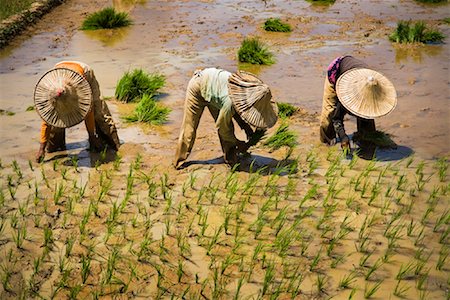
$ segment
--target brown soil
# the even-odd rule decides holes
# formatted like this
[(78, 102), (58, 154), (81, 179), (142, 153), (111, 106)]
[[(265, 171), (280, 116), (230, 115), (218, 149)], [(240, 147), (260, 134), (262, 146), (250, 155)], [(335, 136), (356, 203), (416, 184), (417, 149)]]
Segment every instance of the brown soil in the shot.
[[(434, 158), (448, 155), (448, 83), (443, 80), (448, 74), (448, 45), (394, 48), (385, 38), (398, 19), (425, 19), (449, 34), (449, 28), (437, 21), (447, 16), (441, 7), (402, 2), (402, 6), (371, 0), (369, 5), (361, 5), (359, 1), (339, 1), (333, 6), (313, 6), (303, 1), (208, 1), (67, 1), (50, 12), (0, 52), (1, 109), (16, 114), (0, 116), (2, 144), (0, 210), (0, 279), (0, 298), (36, 297), (167, 298), (233, 298), (242, 279), (239, 299), (278, 296), (282, 299), (348, 298), (353, 287), (356, 299), (362, 299), (369, 288), (382, 282), (373, 299), (387, 299), (403, 295), (406, 299), (443, 299), (448, 296), (448, 259), (438, 266), (448, 251), (449, 184), (445, 159), (438, 163)], [(168, 80), (160, 101), (173, 109), (169, 123), (160, 127), (142, 126), (123, 123), (120, 117), (130, 111), (129, 106), (110, 100), (109, 104), (124, 143), (118, 153), (95, 154), (85, 151), (87, 135), (82, 125), (67, 130), (68, 151), (48, 155), (41, 166), (31, 162), (38, 147), (39, 118), (35, 112), (25, 110), (32, 105), (33, 86), (44, 72), (62, 59), (81, 60), (93, 66), (104, 96), (114, 96), (115, 84), (124, 72), (134, 68), (163, 72)], [(233, 174), (224, 164), (212, 119), (206, 112), (202, 118), (189, 167), (176, 172), (171, 165), (181, 123), (184, 91), (193, 70), (205, 66), (219, 66), (232, 71), (239, 67), (257, 73), (271, 88), (276, 100), (294, 104), (303, 108), (289, 120), (289, 128), (297, 133), (299, 144), (288, 158), (286, 148), (271, 152), (259, 145), (252, 150), (252, 156), (243, 160), (241, 169)], [(393, 79), (399, 93), (399, 105), (392, 115), (377, 121), (378, 128), (394, 135), (393, 139), (400, 145), (399, 150), (379, 152), (377, 162), (343, 159), (339, 148), (320, 145), (316, 135), (325, 67), (334, 57), (348, 52), (364, 59)], [(85, 16), (111, 4), (130, 13), (135, 23), (128, 29), (85, 33), (77, 30)], [(235, 54), (242, 37), (257, 34), (275, 51), (277, 63), (269, 68), (236, 64)], [(296, 29), (290, 34), (264, 33), (259, 25), (269, 16), (282, 17)], [(355, 273), (355, 279), (348, 288), (339, 287), (342, 277)], [(412, 267), (400, 281), (396, 275), (410, 263)], [(355, 128), (350, 119), (346, 124), (349, 133)], [(66, 258), (71, 239), (75, 244)], [(318, 281), (324, 279), (324, 286), (318, 290)], [(89, 260), (88, 274), (82, 271)], [(371, 274), (371, 266), (380, 266)]]

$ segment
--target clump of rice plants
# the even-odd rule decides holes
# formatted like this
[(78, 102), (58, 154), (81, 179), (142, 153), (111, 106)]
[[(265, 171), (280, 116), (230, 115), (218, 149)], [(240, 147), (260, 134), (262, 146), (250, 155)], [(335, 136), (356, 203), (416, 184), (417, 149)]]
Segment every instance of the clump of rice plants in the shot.
[(152, 97), (152, 96), (148, 94), (144, 94), (138, 105), (137, 105), (133, 114), (129, 116), (125, 117), (125, 120), (129, 122), (143, 122), (148, 123), (154, 125), (159, 125), (167, 121), (167, 117), (171, 110), (158, 104)]
[(291, 148), (295, 147), (297, 144), (297, 137), (295, 133), (290, 130), (289, 131), (289, 127), (287, 123), (284, 123), (280, 125), (280, 126), (273, 135), (266, 140), (265, 139), (264, 146), (265, 146), (269, 148), (273, 151), (278, 149), (284, 146)]
[(164, 86), (165, 82), (165, 76), (161, 74), (154, 73), (150, 74), (146, 72), (141, 69), (136, 69), (131, 72), (126, 72), (117, 84), (115, 94), (116, 99), (120, 101), (127, 102), (135, 102), (142, 98), (144, 94), (152, 96), (158, 93), (158, 90)]
[(314, 4), (334, 4), (335, 2), (335, 0), (305, 0)]
[(238, 58), (240, 62), (244, 62), (252, 64), (265, 65), (270, 65), (274, 63), (273, 55), (268, 49), (266, 45), (257, 38), (245, 38), (242, 43), (240, 48), (238, 51)]
[(448, 2), (448, 0), (416, 0), (417, 2), (426, 3), (437, 3)]
[(128, 26), (132, 23), (127, 13), (123, 12), (116, 12), (113, 7), (108, 7), (104, 9), (94, 13), (87, 16), (82, 25), (81, 30), (90, 30), (105, 29), (109, 29)]
[(397, 146), (395, 142), (391, 139), (389, 135), (381, 131), (377, 131), (365, 133), (363, 134), (359, 133), (355, 133), (353, 137), (354, 142), (364, 143), (368, 143), (372, 144), (381, 148), (390, 149), (395, 149)]
[(298, 108), (288, 103), (283, 103), (279, 102), (277, 103), (278, 109), (278, 115), (280, 118), (284, 118), (291, 117), (298, 109)]
[(290, 25), (286, 23), (284, 23), (278, 18), (269, 18), (269, 19), (265, 21), (263, 28), (267, 31), (278, 32), (291, 32), (292, 30)]
[(408, 21), (398, 21), (396, 30), (389, 36), (389, 40), (398, 43), (437, 43), (442, 42), (445, 37), (442, 33), (436, 30), (428, 28), (423, 21), (419, 21), (415, 23)]

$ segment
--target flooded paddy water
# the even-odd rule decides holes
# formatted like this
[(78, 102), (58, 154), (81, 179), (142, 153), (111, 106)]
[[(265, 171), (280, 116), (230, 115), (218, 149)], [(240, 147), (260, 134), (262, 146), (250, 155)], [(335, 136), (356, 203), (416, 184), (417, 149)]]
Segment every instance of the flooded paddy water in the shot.
[[(65, 1), (0, 52), (0, 109), (12, 113), (0, 115), (1, 157), (0, 230), (0, 298), (34, 297), (167, 298), (206, 299), (311, 298), (362, 299), (369, 296), (370, 288), (378, 287), (371, 299), (445, 299), (449, 297), (449, 179), (447, 168), (450, 150), (449, 135), (449, 49), (450, 27), (441, 20), (448, 17), (448, 5), (424, 5), (411, 1), (337, 1), (333, 5), (319, 6), (303, 1)], [(38, 147), (40, 120), (36, 112), (26, 110), (31, 106), (34, 86), (42, 74), (60, 60), (80, 60), (94, 68), (103, 97), (113, 97), (117, 82), (125, 72), (137, 68), (165, 74), (168, 80), (159, 101), (172, 109), (168, 123), (158, 127), (129, 125), (120, 118), (130, 110), (126, 105), (108, 99), (123, 144), (117, 155), (109, 153), (105, 156), (86, 152), (87, 134), (82, 123), (67, 131), (68, 150), (48, 156), (41, 166), (32, 162)], [(289, 120), (290, 128), (297, 133), (299, 144), (286, 160), (286, 148), (272, 152), (257, 146), (244, 162), (241, 171), (231, 172), (221, 159), (221, 151), (211, 117), (204, 113), (188, 168), (176, 172), (171, 166), (182, 118), (185, 89), (194, 69), (210, 65), (233, 71), (239, 68), (253, 72), (269, 85), (275, 100), (292, 104), (303, 109)], [(392, 135), (400, 149), (379, 152), (377, 162), (342, 158), (338, 147), (325, 147), (318, 142), (318, 122), (326, 68), (335, 56), (352, 54), (389, 77), (398, 91), (398, 105), (392, 114), (376, 121), (378, 128)], [(446, 44), (400, 47), (389, 42), (387, 36), (395, 27), (398, 20), (425, 20), (447, 36)], [(84, 32), (77, 29), (86, 15), (110, 5), (129, 13), (135, 24), (125, 29)], [(276, 63), (270, 66), (254, 66), (237, 63), (236, 52), (245, 36), (259, 36), (275, 54)], [(267, 33), (260, 27), (268, 17), (279, 17), (293, 26), (292, 33)], [(345, 123), (349, 134), (355, 130), (354, 119)]]

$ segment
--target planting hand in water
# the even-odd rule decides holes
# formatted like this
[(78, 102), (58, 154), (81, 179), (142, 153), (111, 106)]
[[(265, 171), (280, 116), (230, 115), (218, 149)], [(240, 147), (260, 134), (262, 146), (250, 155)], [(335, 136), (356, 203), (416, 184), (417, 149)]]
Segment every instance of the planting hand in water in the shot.
[(36, 86), (34, 94), (34, 99), (36, 110), (42, 119), (40, 139), (40, 147), (36, 157), (37, 162), (42, 162), (45, 156), (45, 151), (52, 152), (66, 149), (65, 142), (65, 128), (71, 127), (79, 123), (84, 120), (89, 136), (89, 142), (91, 150), (98, 151), (103, 150), (105, 142), (110, 147), (117, 150), (120, 144), (116, 128), (106, 103), (100, 100), (100, 92), (99, 85), (95, 77), (92, 69), (87, 65), (81, 62), (71, 61), (64, 61), (56, 64), (55, 67), (43, 75)]
[(335, 143), (336, 138), (339, 138), (343, 150), (348, 152), (350, 143), (344, 127), (343, 121), (346, 114), (354, 115), (357, 119), (357, 129), (359, 134), (363, 134), (372, 133), (376, 131), (374, 119), (388, 114), (395, 108), (397, 101), (397, 95), (394, 86), (385, 76), (378, 72), (370, 69), (365, 63), (350, 56), (343, 56), (335, 59), (328, 67), (327, 76), (325, 80), (320, 128), (320, 140), (324, 143), (331, 145)]
[(224, 155), (225, 162), (230, 165), (238, 164), (238, 154), (246, 152), (251, 145), (236, 138), (234, 131), (233, 118), (246, 133), (248, 141), (255, 133), (252, 128), (263, 129), (272, 127), (277, 122), (277, 105), (272, 99), (269, 87), (252, 74), (244, 72), (232, 73), (217, 68), (209, 68), (202, 70), (196, 70), (188, 85), (186, 94), (184, 116), (174, 162), (175, 169), (181, 168), (191, 151), (196, 137), (196, 131), (203, 111), (206, 106), (214, 119)]

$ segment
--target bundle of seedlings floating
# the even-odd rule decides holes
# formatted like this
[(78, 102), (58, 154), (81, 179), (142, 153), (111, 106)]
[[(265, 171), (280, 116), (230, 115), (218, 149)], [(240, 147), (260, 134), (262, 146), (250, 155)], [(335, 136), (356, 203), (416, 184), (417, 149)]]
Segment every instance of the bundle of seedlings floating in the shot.
[(128, 14), (124, 12), (116, 12), (114, 8), (109, 7), (94, 13), (87, 16), (82, 25), (81, 30), (89, 30), (106, 29), (110, 29), (128, 26), (132, 24), (132, 22), (129, 18)]
[(291, 117), (297, 110), (298, 112), (298, 108), (288, 103), (285, 103), (277, 102), (278, 110), (278, 116), (283, 119)]
[(160, 74), (154, 73), (151, 74), (146, 72), (141, 69), (136, 69), (131, 72), (126, 72), (123, 76), (119, 81), (116, 88), (115, 95), (116, 99), (123, 102), (137, 102), (142, 98), (144, 94), (152, 95), (156, 95), (160, 92), (157, 91), (164, 86), (165, 82), (165, 76)]
[(308, 2), (315, 4), (334, 4), (335, 2), (335, 0), (305, 0)]
[(171, 110), (168, 108), (163, 106), (156, 102), (154, 98), (149, 94), (144, 94), (135, 109), (132, 115), (124, 117), (124, 119), (129, 122), (143, 122), (154, 125), (160, 125), (167, 121), (168, 115)]
[(242, 43), (240, 48), (238, 51), (238, 58), (240, 62), (244, 62), (252, 64), (265, 65), (270, 65), (274, 63), (273, 55), (268, 49), (266, 45), (257, 38), (245, 38)]
[(265, 21), (263, 28), (267, 31), (278, 32), (291, 32), (292, 30), (290, 25), (286, 23), (284, 23), (278, 18), (269, 18), (269, 19)]
[(436, 30), (428, 28), (423, 21), (419, 21), (415, 23), (411, 23), (410, 21), (399, 21), (395, 30), (389, 37), (390, 41), (398, 43), (438, 43), (442, 42), (445, 37), (442, 33)]
[(363, 144), (371, 144), (384, 149), (393, 149), (397, 148), (397, 144), (391, 139), (389, 135), (381, 131), (377, 131), (365, 133), (364, 134), (358, 133), (358, 132), (354, 134), (353, 139), (355, 142)]
[(263, 145), (269, 148), (271, 152), (281, 148), (285, 146), (291, 149), (295, 147), (297, 144), (297, 137), (295, 133), (289, 129), (289, 127), (287, 123), (282, 123), (279, 128), (278, 128), (274, 134), (264, 141)]

